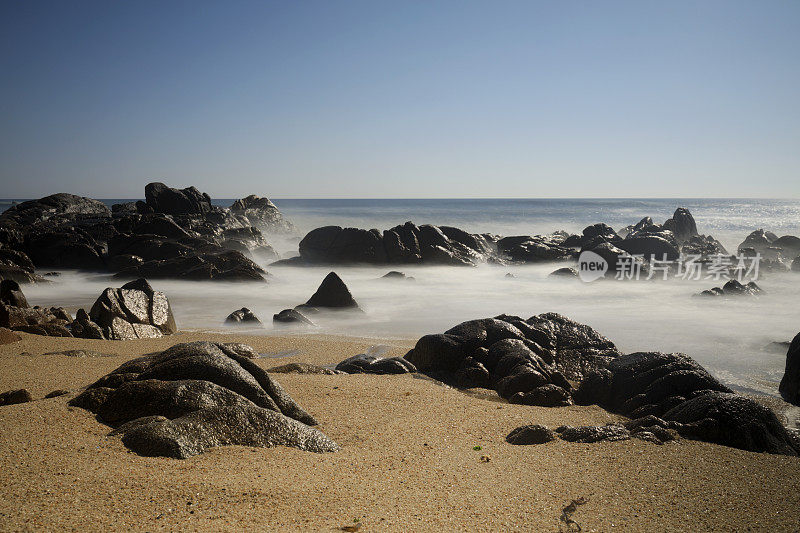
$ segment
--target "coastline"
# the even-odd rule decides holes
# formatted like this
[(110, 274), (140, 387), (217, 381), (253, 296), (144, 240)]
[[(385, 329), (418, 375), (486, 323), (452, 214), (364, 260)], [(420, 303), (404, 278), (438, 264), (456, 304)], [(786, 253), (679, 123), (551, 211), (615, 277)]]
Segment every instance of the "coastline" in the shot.
[[(235, 446), (219, 448), (186, 460), (142, 457), (132, 453), (88, 412), (65, 404), (81, 389), (130, 358), (196, 339), (247, 343), (260, 352), (279, 353), (300, 350), (293, 356), (255, 360), (263, 368), (294, 362), (332, 365), (375, 344), (389, 345), (387, 356), (402, 356), (415, 341), (310, 335), (256, 336), (189, 331), (155, 340), (107, 341), (22, 335), (20, 342), (0, 346), (0, 390), (27, 388), (37, 401), (0, 408), (0, 481), (6, 488), (0, 507), (0, 530), (133, 529), (329, 531), (360, 523), (362, 531), (485, 530), (559, 530), (562, 508), (580, 497), (589, 499), (571, 515), (584, 531), (631, 530), (790, 530), (800, 528), (800, 519), (794, 511), (800, 495), (800, 464), (796, 458), (756, 453), (683, 439), (660, 446), (637, 440), (583, 444), (555, 441), (541, 446), (512, 446), (503, 439), (513, 429), (524, 424), (562, 425), (601, 424), (620, 419), (596, 406), (549, 408), (514, 405), (488, 400), (410, 376), (274, 374), (295, 400), (320, 420), (320, 428), (343, 448), (335, 454), (314, 454), (284, 447), (254, 448)], [(115, 355), (83, 358), (41, 354), (66, 349), (85, 349)], [(54, 389), (69, 389), (71, 395), (38, 400)]]

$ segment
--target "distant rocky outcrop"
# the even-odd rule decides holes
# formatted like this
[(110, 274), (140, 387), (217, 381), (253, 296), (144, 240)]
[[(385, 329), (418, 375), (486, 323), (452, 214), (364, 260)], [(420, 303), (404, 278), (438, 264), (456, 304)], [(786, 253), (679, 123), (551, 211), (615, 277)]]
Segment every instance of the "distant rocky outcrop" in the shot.
[(215, 446), (236, 445), (268, 447), (279, 445), (290, 446), (313, 452), (334, 452), (339, 447), (320, 431), (310, 427), (317, 422), (293, 400), (274, 379), (249, 358), (252, 348), (240, 345), (203, 342), (177, 344), (162, 352), (133, 359), (91, 385), (69, 403), (95, 413), (100, 421), (116, 429), (112, 434), (120, 435), (124, 444), (139, 455), (189, 458)]
[(786, 401), (795, 405), (800, 405), (800, 333), (798, 333), (790, 343), (786, 356), (785, 372), (780, 383), (779, 390), (780, 394)]
[(249, 221), (251, 225), (257, 228), (264, 233), (292, 233), (295, 229), (293, 224), (284, 218), (282, 214), (274, 204), (267, 198), (259, 197), (255, 195), (251, 195), (235, 201), (230, 208), (231, 212), (239, 216), (243, 216)]
[(735, 279), (730, 279), (721, 287), (713, 287), (712, 289), (704, 290), (695, 296), (710, 297), (733, 296), (754, 296), (764, 292), (754, 281), (743, 284)]
[(781, 260), (789, 263), (800, 254), (800, 238), (791, 235), (787, 235), (779, 237), (776, 234), (762, 229), (751, 232), (738, 247), (738, 253), (745, 255), (754, 255), (756, 252), (766, 259), (771, 260)]
[[(265, 227), (283, 220), (279, 212), (256, 197), (249, 197), (234, 205), (244, 208), (241, 212), (214, 206), (209, 196), (193, 187), (175, 189), (160, 183), (150, 183), (145, 188), (146, 200), (113, 205), (111, 211), (99, 201), (62, 193), (16, 205), (0, 215), (0, 278), (14, 280), (22, 283), (42, 280), (34, 274), (34, 268), (57, 268), (115, 272), (120, 278), (177, 278), (195, 280), (214, 280), (263, 281), (266, 272), (253, 260), (270, 262), (278, 257), (257, 226)], [(256, 226), (250, 219), (261, 222)]]

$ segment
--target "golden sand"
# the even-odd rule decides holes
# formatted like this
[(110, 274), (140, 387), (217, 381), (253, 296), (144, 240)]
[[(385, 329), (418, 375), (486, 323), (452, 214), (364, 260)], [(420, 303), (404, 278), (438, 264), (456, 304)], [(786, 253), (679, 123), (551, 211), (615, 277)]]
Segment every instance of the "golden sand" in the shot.
[[(246, 342), (260, 352), (300, 352), (288, 358), (257, 360), (265, 368), (290, 362), (335, 363), (381, 341), (323, 336), (241, 336), (192, 332), (161, 339), (122, 342), (51, 338), (24, 334), (21, 342), (0, 346), (0, 391), (26, 387), (37, 401), (0, 408), (0, 530), (70, 530), (335, 531), (350, 525), (362, 531), (559, 531), (562, 509), (575, 499), (587, 499), (571, 516), (586, 531), (692, 531), (800, 531), (800, 459), (748, 452), (684, 439), (661, 446), (637, 440), (587, 445), (558, 441), (536, 446), (511, 446), (503, 440), (512, 429), (524, 424), (562, 425), (601, 424), (618, 418), (596, 407), (540, 408), (514, 405), (473, 396), (413, 376), (335, 375), (274, 375), (290, 394), (321, 422), (319, 428), (343, 447), (337, 454), (314, 454), (288, 448), (221, 447), (187, 460), (141, 457), (128, 451), (92, 414), (66, 404), (76, 392), (132, 357), (191, 340)], [(65, 349), (97, 350), (114, 356), (81, 358), (42, 354)], [(389, 355), (403, 355), (414, 343), (392, 340)], [(69, 396), (39, 400), (55, 388), (72, 390)]]

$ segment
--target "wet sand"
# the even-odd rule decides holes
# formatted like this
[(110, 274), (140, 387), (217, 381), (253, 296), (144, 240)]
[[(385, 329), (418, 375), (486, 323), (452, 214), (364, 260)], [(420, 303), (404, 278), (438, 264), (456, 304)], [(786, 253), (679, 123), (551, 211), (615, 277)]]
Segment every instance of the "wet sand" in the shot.
[[(562, 509), (574, 499), (588, 499), (571, 516), (586, 531), (800, 530), (800, 459), (747, 452), (683, 439), (660, 446), (637, 440), (591, 444), (555, 442), (537, 446), (511, 446), (503, 439), (513, 428), (525, 424), (563, 425), (602, 424), (618, 418), (596, 407), (543, 408), (512, 405), (470, 395), (412, 376), (332, 375), (274, 375), (290, 394), (321, 422), (319, 428), (343, 447), (337, 454), (314, 454), (288, 448), (221, 447), (187, 460), (141, 457), (128, 451), (92, 414), (65, 404), (79, 390), (132, 357), (191, 340), (246, 342), (260, 352), (296, 354), (287, 357), (258, 359), (264, 369), (293, 361), (331, 365), (374, 344), (389, 344), (388, 355), (403, 355), (414, 343), (325, 336), (244, 336), (190, 332), (162, 339), (123, 342), (52, 338), (24, 334), (21, 342), (0, 346), (0, 391), (26, 387), (37, 401), (0, 408), (0, 530), (199, 530), (334, 531), (344, 526), (361, 525), (360, 531), (559, 531)], [(68, 349), (86, 349), (113, 355), (81, 358), (43, 353)], [(71, 395), (50, 399), (40, 399), (54, 389), (71, 389)]]

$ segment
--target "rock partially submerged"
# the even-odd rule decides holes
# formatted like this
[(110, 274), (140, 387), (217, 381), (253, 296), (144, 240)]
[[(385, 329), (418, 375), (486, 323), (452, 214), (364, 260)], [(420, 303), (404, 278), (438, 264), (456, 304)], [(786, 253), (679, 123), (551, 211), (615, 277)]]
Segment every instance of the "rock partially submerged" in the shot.
[(315, 324), (298, 310), (294, 309), (285, 309), (274, 315), (273, 316), (273, 324), (285, 325), (290, 324), (308, 326), (314, 326)]
[(789, 235), (779, 237), (775, 234), (760, 228), (748, 235), (738, 248), (739, 253), (745, 255), (751, 255), (757, 253), (766, 259), (774, 260), (778, 259), (789, 261), (800, 255), (800, 237)]
[(321, 308), (343, 310), (360, 310), (360, 308), (345, 284), (335, 272), (330, 272), (324, 279), (317, 290), (306, 303), (297, 307), (301, 310), (311, 310)]
[(764, 291), (753, 281), (743, 284), (735, 279), (730, 279), (724, 284), (722, 288), (716, 287), (701, 292), (695, 295), (697, 296), (708, 297), (731, 296), (756, 296)]
[(69, 403), (95, 413), (100, 421), (114, 427), (125, 445), (135, 452), (144, 455), (186, 458), (203, 452), (210, 447), (228, 445), (263, 446), (284, 445), (315, 452), (337, 451), (339, 447), (321, 432), (308, 426), (317, 424), (315, 419), (301, 408), (268, 374), (243, 353), (253, 352), (251, 348), (233, 344), (195, 342), (176, 345), (162, 352), (133, 359), (91, 385)]
[(258, 318), (249, 308), (244, 307), (231, 313), (225, 320), (225, 324), (232, 325), (261, 325), (261, 322)]
[(276, 206), (267, 198), (259, 197), (255, 195), (251, 195), (235, 201), (230, 208), (231, 212), (237, 215), (244, 216), (253, 226), (266, 233), (289, 233), (295, 230), (291, 222), (285, 219)]

